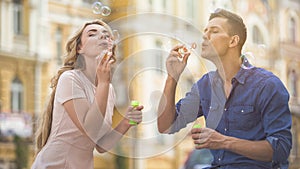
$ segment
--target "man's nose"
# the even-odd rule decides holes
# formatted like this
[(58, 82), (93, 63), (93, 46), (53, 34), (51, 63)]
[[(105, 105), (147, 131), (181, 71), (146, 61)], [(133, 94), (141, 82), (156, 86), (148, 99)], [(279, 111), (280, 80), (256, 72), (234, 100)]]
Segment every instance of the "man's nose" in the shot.
[(206, 33), (204, 32), (202, 36), (203, 40), (207, 40), (208, 38), (208, 33)]

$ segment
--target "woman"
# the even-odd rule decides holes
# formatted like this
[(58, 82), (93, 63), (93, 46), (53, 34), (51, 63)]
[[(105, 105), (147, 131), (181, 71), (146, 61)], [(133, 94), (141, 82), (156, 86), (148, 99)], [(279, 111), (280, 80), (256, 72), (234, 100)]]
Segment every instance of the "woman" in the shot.
[(142, 112), (143, 106), (139, 106), (135, 108), (129, 106), (124, 118), (120, 122), (115, 129), (111, 129), (113, 111), (115, 98), (115, 94), (112, 86), (110, 82), (111, 78), (111, 66), (115, 61), (115, 47), (110, 27), (100, 19), (87, 23), (69, 40), (66, 46), (67, 53), (64, 61), (64, 65), (52, 80), (52, 94), (47, 109), (44, 114), (42, 122), (36, 136), (37, 154), (31, 169), (43, 169), (47, 168), (56, 169), (93, 169), (93, 152), (94, 148), (101, 153), (105, 152), (111, 148), (116, 144), (132, 125), (129, 123), (129, 119), (139, 123), (142, 121)]

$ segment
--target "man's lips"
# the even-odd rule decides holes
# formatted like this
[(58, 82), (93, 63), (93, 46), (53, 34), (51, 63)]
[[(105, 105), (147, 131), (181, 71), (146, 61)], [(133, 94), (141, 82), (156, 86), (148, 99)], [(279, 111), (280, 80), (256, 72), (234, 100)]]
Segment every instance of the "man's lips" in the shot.
[(202, 45), (202, 47), (204, 47), (208, 46), (208, 43), (203, 42)]

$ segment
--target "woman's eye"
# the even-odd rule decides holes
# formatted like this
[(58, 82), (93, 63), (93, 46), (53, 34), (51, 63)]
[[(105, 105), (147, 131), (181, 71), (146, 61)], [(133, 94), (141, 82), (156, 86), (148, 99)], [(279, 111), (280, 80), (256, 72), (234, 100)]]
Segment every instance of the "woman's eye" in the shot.
[(96, 35), (95, 34), (90, 34), (87, 36), (91, 37)]

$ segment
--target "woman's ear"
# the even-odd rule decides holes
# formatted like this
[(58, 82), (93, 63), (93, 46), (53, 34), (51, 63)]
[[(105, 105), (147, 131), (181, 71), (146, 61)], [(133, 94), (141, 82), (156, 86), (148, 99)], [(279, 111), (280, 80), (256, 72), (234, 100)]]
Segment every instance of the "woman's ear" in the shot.
[(83, 54), (82, 47), (82, 45), (80, 43), (77, 47), (77, 53), (82, 54)]
[(233, 37), (232, 35), (230, 42), (229, 47), (233, 47), (238, 46), (239, 42), (240, 39), (238, 35), (234, 35)]

